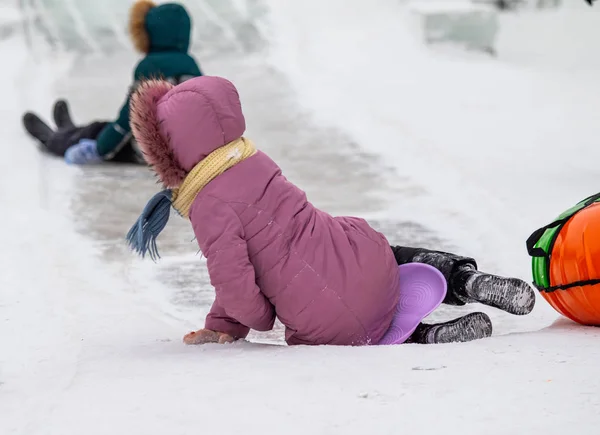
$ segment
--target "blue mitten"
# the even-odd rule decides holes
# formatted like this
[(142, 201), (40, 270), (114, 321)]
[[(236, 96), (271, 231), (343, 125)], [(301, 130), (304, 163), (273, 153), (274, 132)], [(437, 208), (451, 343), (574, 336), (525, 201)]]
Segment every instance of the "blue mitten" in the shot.
[(64, 156), (65, 162), (69, 164), (83, 165), (90, 164), (94, 164), (103, 161), (97, 150), (97, 141), (90, 139), (81, 139), (78, 143), (67, 149)]

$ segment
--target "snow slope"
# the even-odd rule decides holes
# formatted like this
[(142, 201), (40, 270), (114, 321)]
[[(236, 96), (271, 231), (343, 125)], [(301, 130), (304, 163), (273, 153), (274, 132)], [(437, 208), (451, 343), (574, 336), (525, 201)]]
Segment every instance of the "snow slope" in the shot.
[(270, 2), (273, 25), (272, 63), (292, 77), (297, 95), (305, 106), (315, 111), (324, 123), (336, 125), (351, 133), (364, 148), (378, 152), (403, 175), (425, 185), (430, 195), (425, 204), (399, 203), (397, 212), (413, 216), (454, 239), (458, 245), (482, 259), (482, 267), (529, 277), (529, 263), (523, 241), (533, 231), (576, 202), (597, 191), (597, 160), (600, 156), (597, 96), (600, 53), (597, 49), (599, 8), (590, 8), (582, 2), (567, 2), (568, 9), (503, 16), (498, 48), (499, 58), (425, 50), (412, 30), (412, 18), (401, 1), (383, 0), (374, 7), (369, 2), (333, 0), (328, 2), (283, 0)]
[[(1, 128), (0, 193), (3, 248), (0, 253), (0, 434), (187, 434), (191, 433), (250, 434), (460, 433), (475, 434), (598, 432), (598, 387), (593, 370), (600, 351), (598, 329), (577, 327), (560, 319), (540, 302), (535, 315), (522, 319), (495, 314), (500, 334), (488, 340), (458, 345), (354, 348), (297, 348), (255, 343), (238, 343), (226, 346), (184, 347), (179, 340), (200, 317), (206, 303), (179, 311), (155, 293), (172, 290), (146, 267), (120, 252), (121, 234), (153, 188), (152, 179), (145, 171), (83, 170), (64, 166), (61, 161), (40, 155), (23, 134), (18, 120), (23, 110), (32, 108), (46, 113), (59, 88), (81, 106), (87, 95), (97, 93), (100, 106), (81, 111), (90, 117), (121, 101), (120, 79), (116, 85), (105, 79), (97, 91), (85, 85), (84, 78), (107, 76), (107, 70), (97, 69), (106, 59), (84, 61), (55, 55), (33, 61), (20, 37), (0, 42), (0, 57), (12, 60), (1, 72), (5, 87), (0, 105)], [(350, 8), (330, 0), (317, 7), (310, 1), (272, 5), (277, 21), (293, 30), (287, 17), (292, 12), (303, 25), (320, 20), (338, 28), (318, 41), (331, 52), (316, 47), (318, 32), (299, 32), (306, 69), (311, 67), (313, 84), (296, 81), (312, 116), (292, 114), (294, 130), (322, 131), (310, 125), (315, 115), (352, 133), (359, 145), (380, 152), (394, 167), (393, 180), (409, 175), (411, 188), (391, 192), (383, 186), (387, 179), (363, 174), (365, 162), (357, 166), (347, 153), (361, 154), (333, 135), (300, 137), (303, 149), (287, 148), (290, 124), (281, 124), (277, 114), (291, 110), (289, 105), (273, 106), (287, 85), (268, 72), (260, 58), (241, 64), (226, 58), (205, 62), (208, 69), (239, 80), (256, 137), (318, 201), (333, 210), (356, 209), (351, 197), (369, 198), (358, 185), (346, 184), (349, 171), (362, 183), (382, 183), (374, 189), (403, 206), (390, 209), (373, 200), (363, 213), (374, 219), (420, 219), (443, 234), (454, 235), (459, 248), (487, 254), (484, 264), (503, 271), (528, 268), (521, 251), (523, 234), (556, 211), (538, 199), (537, 208), (521, 196), (537, 176), (520, 163), (543, 145), (534, 133), (554, 125), (545, 117), (561, 115), (583, 129), (580, 144), (591, 143), (592, 121), (557, 108), (532, 115), (528, 123), (519, 123), (514, 130), (537, 139), (518, 149), (518, 157), (508, 158), (493, 146), (484, 147), (480, 157), (466, 155), (480, 135), (495, 144), (504, 128), (492, 127), (486, 113), (517, 121), (506, 113), (530, 101), (523, 95), (516, 102), (467, 75), (478, 91), (492, 96), (488, 107), (472, 93), (465, 95), (436, 84), (428, 94), (414, 71), (409, 77), (416, 89), (402, 85), (415, 108), (397, 98), (393, 110), (384, 111), (397, 84), (398, 65), (384, 56), (372, 59), (381, 76), (354, 87), (335, 63), (346, 60), (336, 51), (351, 38), (362, 39), (363, 53), (378, 54), (371, 37), (360, 36), (345, 26), (360, 23), (353, 10), (363, 14), (362, 24), (379, 21), (382, 33), (391, 32), (393, 5), (382, 0), (380, 9), (362, 9), (356, 1)], [(429, 65), (447, 68), (463, 91), (466, 72), (489, 73), (499, 83), (512, 83), (539, 98), (569, 102), (568, 95), (581, 98), (581, 106), (572, 101), (567, 108), (579, 116), (592, 102), (584, 90), (541, 74), (477, 59), (430, 58), (411, 46), (395, 47), (426, 78)], [(211, 292), (205, 281), (184, 269), (179, 257), (193, 256), (194, 247), (176, 248), (189, 234), (175, 221), (175, 231), (162, 241), (167, 255), (163, 272), (174, 273), (171, 286)], [(579, 171), (570, 173), (569, 186), (558, 189), (568, 203), (584, 195), (587, 158), (570, 163)], [(518, 221), (497, 216), (496, 211), (524, 205)], [(478, 114), (482, 126), (469, 136), (459, 127)], [(315, 181), (318, 161), (331, 165), (323, 186)], [(281, 34), (279, 41), (288, 44), (288, 54), (297, 56), (295, 39)], [(509, 179), (496, 173), (503, 163), (516, 171)], [(337, 184), (352, 187), (352, 196), (326, 186)], [(275, 95), (252, 92), (269, 83)], [(457, 186), (465, 197), (444, 197)], [(423, 162), (423, 154), (431, 158), (437, 172)], [(98, 215), (117, 228), (103, 228)], [(437, 104), (418, 103), (424, 94)], [(460, 104), (445, 102), (442, 96), (459, 99)], [(477, 178), (476, 186), (465, 183), (463, 178)], [(452, 147), (438, 139), (444, 132)], [(437, 120), (440, 129), (424, 128)], [(350, 102), (345, 94), (350, 88), (355, 95)], [(473, 167), (476, 159), (490, 167)], [(316, 160), (301, 160), (308, 151)], [(85, 209), (74, 207), (73, 200), (81, 201)], [(340, 123), (340, 107), (348, 120)], [(545, 192), (543, 198), (560, 201)], [(116, 72), (125, 76), (127, 66)], [(556, 179), (547, 188), (559, 186)]]

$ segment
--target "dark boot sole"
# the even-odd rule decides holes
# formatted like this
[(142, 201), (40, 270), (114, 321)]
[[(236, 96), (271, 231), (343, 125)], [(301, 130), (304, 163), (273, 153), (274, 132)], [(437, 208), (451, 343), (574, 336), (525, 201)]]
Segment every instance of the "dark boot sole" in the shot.
[(514, 278), (507, 278), (484, 274), (474, 277), (472, 282), (467, 283), (466, 290), (467, 296), (474, 301), (496, 308), (515, 315), (524, 315), (528, 314), (533, 310), (536, 300), (535, 293), (532, 287), (522, 280)]
[(67, 102), (63, 100), (58, 100), (55, 104), (53, 110), (53, 117), (54, 121), (58, 128), (72, 128), (75, 126), (72, 120)]
[(471, 313), (452, 321), (437, 325), (432, 325), (426, 336), (426, 340), (427, 344), (439, 344), (459, 342), (467, 342), (484, 338), (489, 338), (492, 334), (492, 323), (489, 317), (484, 313)]
[(51, 138), (53, 134), (53, 130), (43, 121), (36, 115), (30, 112), (29, 112), (24, 115), (22, 119), (23, 125), (27, 132), (33, 137), (44, 144), (47, 141)]

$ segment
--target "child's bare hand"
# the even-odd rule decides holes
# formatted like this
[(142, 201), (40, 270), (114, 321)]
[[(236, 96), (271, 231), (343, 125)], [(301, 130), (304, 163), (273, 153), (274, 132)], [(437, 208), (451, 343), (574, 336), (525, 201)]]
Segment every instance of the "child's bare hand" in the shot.
[(195, 345), (211, 343), (220, 343), (218, 344), (230, 343), (234, 341), (234, 338), (229, 335), (225, 333), (214, 331), (207, 329), (200, 329), (200, 330), (186, 334), (183, 339), (184, 343), (190, 345)]

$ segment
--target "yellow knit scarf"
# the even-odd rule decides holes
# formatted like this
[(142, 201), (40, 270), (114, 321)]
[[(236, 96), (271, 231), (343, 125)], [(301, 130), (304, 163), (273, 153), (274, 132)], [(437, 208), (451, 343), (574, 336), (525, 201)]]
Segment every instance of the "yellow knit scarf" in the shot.
[(250, 157), (256, 153), (256, 149), (252, 141), (246, 138), (241, 137), (215, 150), (206, 157), (191, 170), (182, 183), (180, 187), (172, 190), (172, 205), (183, 217), (188, 218), (191, 206), (198, 193), (213, 179), (238, 163)]

